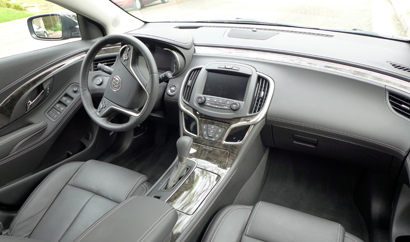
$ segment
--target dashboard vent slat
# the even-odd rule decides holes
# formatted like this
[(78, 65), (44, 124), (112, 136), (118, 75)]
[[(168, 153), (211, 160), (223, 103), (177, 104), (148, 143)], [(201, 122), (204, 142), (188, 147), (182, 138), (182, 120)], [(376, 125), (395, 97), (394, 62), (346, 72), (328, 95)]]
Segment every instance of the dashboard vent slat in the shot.
[(394, 111), (395, 111), (399, 114), (406, 117), (406, 118), (410, 119), (410, 98), (406, 97), (390, 92), (389, 93), (389, 102)]
[(189, 102), (191, 97), (192, 91), (193, 89), (198, 76), (201, 70), (201, 68), (196, 69), (192, 70), (185, 84), (183, 91), (183, 100), (187, 102)]
[(97, 65), (99, 64), (103, 64), (110, 67), (114, 64), (116, 60), (116, 56), (106, 56), (108, 57), (104, 57), (96, 59), (93, 62), (93, 69), (91, 70), (96, 71), (97, 69)]
[(257, 82), (255, 90), (252, 101), (252, 104), (250, 110), (250, 114), (254, 114), (260, 112), (263, 107), (265, 104), (269, 90), (269, 82), (268, 80), (264, 78), (259, 76)]
[(388, 62), (389, 64), (395, 68), (406, 72), (410, 72), (410, 67), (405, 66), (397, 63), (392, 62)]

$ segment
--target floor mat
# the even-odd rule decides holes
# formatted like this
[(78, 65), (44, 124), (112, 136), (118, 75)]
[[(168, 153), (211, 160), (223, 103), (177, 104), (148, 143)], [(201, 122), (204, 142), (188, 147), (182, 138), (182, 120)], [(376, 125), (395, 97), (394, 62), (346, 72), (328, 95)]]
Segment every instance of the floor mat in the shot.
[(359, 170), (352, 168), (345, 164), (341, 164), (334, 161), (307, 155), (275, 149), (271, 149), (268, 162), (270, 166), (267, 178), (259, 198), (259, 200), (276, 204), (290, 208), (339, 223), (343, 225), (346, 231), (362, 239), (367, 240), (367, 231), (362, 218), (353, 201), (353, 188), (356, 180), (359, 174)]
[(158, 180), (169, 167), (175, 159), (177, 155), (176, 142), (179, 137), (178, 132), (173, 132), (167, 135), (165, 144), (160, 146), (153, 145), (146, 148), (140, 149), (136, 148), (136, 152), (129, 155), (120, 161), (116, 161), (116, 164), (138, 172), (147, 176), (150, 183), (153, 184)]

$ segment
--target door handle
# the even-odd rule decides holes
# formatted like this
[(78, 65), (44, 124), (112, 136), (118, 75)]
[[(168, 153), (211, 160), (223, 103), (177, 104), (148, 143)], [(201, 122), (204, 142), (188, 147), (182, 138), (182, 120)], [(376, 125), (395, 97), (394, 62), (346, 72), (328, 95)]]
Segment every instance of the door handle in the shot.
[(43, 97), (44, 93), (45, 90), (43, 89), (33, 100), (29, 100), (27, 103), (26, 108), (26, 112), (30, 111), (33, 106), (34, 108), (34, 104), (35, 104)]

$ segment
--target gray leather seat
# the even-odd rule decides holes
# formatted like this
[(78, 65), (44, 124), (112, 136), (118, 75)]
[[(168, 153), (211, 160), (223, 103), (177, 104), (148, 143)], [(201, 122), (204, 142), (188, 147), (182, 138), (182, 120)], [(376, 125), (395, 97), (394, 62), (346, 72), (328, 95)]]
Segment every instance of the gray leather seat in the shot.
[[(176, 212), (171, 206), (156, 199), (133, 195), (144, 195), (149, 187), (145, 184), (147, 177), (136, 172), (121, 167), (106, 163), (92, 160), (85, 163), (81, 162), (73, 162), (62, 166), (49, 175), (35, 190), (30, 196), (20, 210), (10, 226), (8, 236), (0, 236), (0, 241), (30, 241), (35, 240), (51, 242), (56, 241), (66, 242), (71, 241), (110, 241), (110, 234), (117, 235), (122, 233), (126, 237), (127, 229), (130, 230), (133, 240), (137, 241), (138, 237), (151, 236), (152, 241), (163, 241), (169, 236), (177, 218)], [(152, 233), (154, 228), (161, 231)], [(136, 227), (128, 227), (135, 223)], [(102, 239), (102, 231), (106, 234)], [(150, 214), (144, 214), (153, 209)], [(26, 240), (21, 240), (17, 238), (26, 238)]]
[(340, 224), (313, 216), (280, 206), (264, 202), (260, 202), (254, 206), (256, 207), (237, 205), (229, 206), (220, 211), (215, 217), (211, 223), (203, 239), (203, 242), (231, 242), (235, 241), (250, 242), (264, 241), (269, 242), (328, 242), (332, 241), (341, 242), (361, 242), (363, 241), (346, 232)]

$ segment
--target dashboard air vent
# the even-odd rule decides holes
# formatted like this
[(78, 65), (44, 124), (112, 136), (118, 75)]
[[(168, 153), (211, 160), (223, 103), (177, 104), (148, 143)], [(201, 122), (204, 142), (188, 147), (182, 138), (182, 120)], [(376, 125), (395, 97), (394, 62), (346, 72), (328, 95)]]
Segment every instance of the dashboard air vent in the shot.
[(259, 76), (257, 82), (255, 90), (252, 101), (252, 104), (250, 110), (250, 114), (252, 114), (260, 112), (264, 105), (269, 91), (269, 81), (263, 77)]
[(389, 101), (392, 108), (398, 113), (410, 119), (410, 98), (409, 98), (389, 92)]
[(392, 62), (388, 62), (389, 64), (395, 68), (403, 71), (410, 72), (410, 67), (404, 66), (400, 64)]
[(114, 64), (116, 60), (116, 56), (107, 56), (103, 57), (97, 57), (93, 62), (93, 71), (97, 70), (97, 65), (100, 64), (100, 63), (110, 67)]
[(184, 101), (189, 102), (191, 97), (192, 91), (198, 76), (201, 70), (201, 68), (200, 68), (192, 70), (189, 74), (189, 76), (185, 84), (183, 91), (183, 99)]

